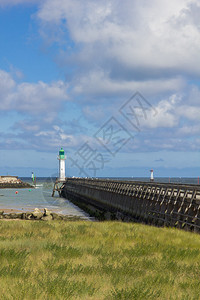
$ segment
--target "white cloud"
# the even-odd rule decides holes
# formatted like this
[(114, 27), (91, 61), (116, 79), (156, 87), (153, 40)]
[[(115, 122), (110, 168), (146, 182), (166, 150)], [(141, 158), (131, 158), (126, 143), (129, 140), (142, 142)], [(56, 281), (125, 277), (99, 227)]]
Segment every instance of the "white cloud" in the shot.
[(15, 81), (13, 79), (10, 74), (2, 70), (0, 70), (0, 110), (7, 110), (12, 109), (12, 105), (13, 105), (11, 94), (14, 89), (15, 89), (16, 85)]
[(200, 121), (200, 107), (194, 106), (184, 105), (180, 107), (179, 106), (178, 113), (179, 115), (184, 117), (190, 120), (195, 121)]
[(200, 91), (198, 87), (194, 85), (192, 85), (190, 91), (189, 89), (188, 100), (188, 104), (199, 105), (200, 103)]
[[(105, 59), (110, 57), (129, 68), (135, 68), (142, 67), (154, 69), (159, 68), (186, 70), (195, 71), (199, 73), (199, 69), (196, 64), (196, 60), (199, 56), (200, 44), (200, 33), (195, 23), (190, 21), (188, 14), (191, 10), (190, 4), (194, 1), (188, 0), (176, 0), (170, 3), (165, 0), (160, 1), (154, 0), (148, 3), (146, 0), (138, 1), (127, 0), (122, 6), (121, 1), (95, 1), (89, 0), (83, 1), (79, 0), (71, 1), (70, 0), (62, 1), (47, 0), (38, 12), (38, 17), (44, 24), (57, 24), (59, 27), (63, 19), (67, 21), (67, 27), (74, 42), (83, 46), (84, 56), (82, 59), (87, 60), (94, 58), (98, 61), (98, 54)], [(179, 20), (185, 20), (185, 22), (180, 24)]]
[[(142, 0), (128, 0), (123, 3), (119, 0), (86, 1), (76, 0), (56, 0), (46, 0), (39, 8), (37, 16), (40, 22), (42, 35), (51, 42), (58, 42), (60, 36), (60, 43), (59, 60), (60, 67), (76, 66), (72, 83), (74, 87), (74, 92), (93, 99), (93, 103), (97, 101), (98, 96), (106, 96), (117, 93), (126, 94), (138, 90), (143, 93), (158, 95), (164, 92), (174, 93), (184, 88), (184, 77), (200, 75), (199, 65), (200, 61), (200, 34), (198, 18), (195, 13), (199, 8), (199, 1), (189, 0), (175, 0), (170, 2), (166, 0), (154, 0), (150, 1)], [(68, 38), (63, 42), (65, 35), (60, 35), (60, 31), (67, 32)], [(71, 48), (69, 36), (72, 40), (74, 52)], [(58, 35), (55, 34), (56, 28)]]
[[(175, 94), (170, 97), (170, 98), (165, 100), (161, 100), (154, 108), (147, 111), (147, 116), (140, 119), (140, 124), (143, 129), (146, 128), (152, 129), (159, 128), (172, 128), (178, 125), (179, 121), (179, 117), (177, 114), (177, 106), (180, 102), (180, 98)], [(139, 115), (141, 115), (141, 111), (135, 112)]]
[(9, 73), (6, 72), (2, 70), (0, 70), (0, 87), (1, 95), (4, 95), (5, 94), (15, 87), (16, 83), (15, 82)]
[(196, 135), (200, 135), (200, 124), (196, 125), (187, 125), (186, 127), (186, 125), (178, 129), (178, 135), (181, 136), (186, 137), (186, 136), (190, 137)]
[(85, 135), (77, 135), (67, 134), (67, 132), (57, 125), (53, 125), (51, 129), (43, 131), (42, 130), (35, 133), (33, 138), (31, 139), (35, 141), (35, 143), (36, 147), (40, 148), (44, 145), (50, 149), (60, 146), (64, 147), (68, 149), (76, 149), (76, 151), (86, 143), (89, 143), (91, 147), (92, 146), (96, 145), (97, 141), (93, 138), (89, 136)]
[(128, 93), (130, 94), (134, 91), (141, 91), (149, 95), (153, 95), (158, 94), (162, 92), (172, 92), (177, 91), (181, 89), (185, 86), (185, 80), (180, 77), (169, 78), (163, 79), (154, 79), (156, 80), (150, 79), (145, 81), (143, 80), (138, 81), (134, 80), (118, 80), (110, 78), (108, 73), (101, 71), (95, 71), (76, 78), (73, 83), (74, 85), (74, 92), (80, 94), (86, 94), (94, 97), (96, 95), (111, 95), (115, 96), (120, 94), (122, 96)]
[[(57, 61), (60, 67), (65, 70), (69, 69), (74, 71), (69, 84), (71, 95), (79, 103), (84, 99), (83, 115), (90, 121), (96, 120), (99, 125), (107, 111), (112, 114), (113, 101), (124, 100), (134, 92), (139, 91), (151, 100), (157, 111), (156, 115), (150, 113), (147, 120), (143, 120), (141, 127), (152, 132), (151, 137), (133, 145), (136, 149), (151, 149), (151, 145), (163, 149), (178, 149), (191, 146), (189, 141), (183, 141), (182, 137), (198, 134), (199, 130), (200, 98), (200, 90), (195, 84), (194, 78), (199, 78), (200, 72), (200, 28), (199, 15), (200, 11), (199, 0), (176, 0), (172, 1), (164, 0), (129, 0), (125, 1), (117, 0), (72, 0), (50, 0), (38, 1), (32, 1), (32, 3), (39, 3), (37, 15), (42, 36), (46, 38), (49, 43), (55, 42), (54, 52), (58, 50)], [(35, 122), (29, 126), (28, 121), (19, 124), (24, 131), (22, 139), (33, 131), (32, 138), (38, 148), (45, 144), (50, 147), (56, 147), (62, 142), (65, 147), (77, 148), (82, 143), (88, 140), (86, 135), (76, 136), (61, 129), (60, 124), (52, 125), (63, 102), (68, 100), (67, 92), (69, 87), (62, 81), (57, 81), (49, 84), (39, 81), (35, 84), (23, 82), (18, 84), (10, 74), (0, 70), (0, 92), (1, 110), (16, 110), (32, 116), (36, 119), (37, 114), (42, 116), (42, 121), (50, 124), (43, 128)], [(30, 3), (24, 0), (12, 0), (9, 4)], [(160, 138), (156, 140), (158, 132), (161, 127)], [(9, 2), (0, 0), (0, 6)], [(87, 106), (93, 102), (96, 106)], [(114, 98), (110, 102), (110, 97)]]
[(0, 87), (1, 103), (0, 110), (4, 111), (15, 110), (19, 112), (23, 112), (27, 113), (31, 115), (43, 114), (43, 120), (50, 121), (56, 117), (57, 112), (61, 109), (62, 102), (68, 100), (67, 89), (67, 85), (62, 81), (58, 81), (48, 84), (41, 81), (37, 83), (26, 83), (26, 82), (18, 84), (18, 83), (14, 81), (10, 74), (4, 71), (0, 70)]

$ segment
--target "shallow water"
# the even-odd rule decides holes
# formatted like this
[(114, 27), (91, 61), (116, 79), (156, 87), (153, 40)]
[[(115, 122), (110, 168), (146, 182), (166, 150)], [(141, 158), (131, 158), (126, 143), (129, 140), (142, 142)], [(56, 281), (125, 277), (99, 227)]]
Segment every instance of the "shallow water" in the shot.
[[(46, 208), (54, 212), (63, 214), (67, 215), (78, 216), (84, 219), (90, 219), (89, 215), (79, 208), (64, 198), (60, 198), (57, 193), (53, 198), (52, 195), (53, 183), (37, 182), (37, 185), (35, 189), (0, 189), (0, 209), (10, 209), (24, 211), (32, 211), (36, 207), (42, 210)], [(17, 190), (18, 194), (15, 194)]]

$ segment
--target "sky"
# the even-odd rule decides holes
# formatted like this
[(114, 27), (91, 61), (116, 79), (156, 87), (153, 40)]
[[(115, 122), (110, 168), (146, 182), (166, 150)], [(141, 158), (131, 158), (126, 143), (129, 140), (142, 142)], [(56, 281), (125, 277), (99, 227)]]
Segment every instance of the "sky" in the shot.
[(67, 156), (66, 163), (66, 176), (101, 177), (150, 177), (150, 169), (154, 169), (154, 177), (198, 177), (200, 173), (200, 159), (199, 155), (200, 141), (200, 4), (198, 0), (128, 0), (124, 1), (116, 0), (0, 0), (0, 175), (31, 176), (32, 171), (38, 176), (58, 176), (58, 163), (57, 156), (59, 149), (63, 147)]

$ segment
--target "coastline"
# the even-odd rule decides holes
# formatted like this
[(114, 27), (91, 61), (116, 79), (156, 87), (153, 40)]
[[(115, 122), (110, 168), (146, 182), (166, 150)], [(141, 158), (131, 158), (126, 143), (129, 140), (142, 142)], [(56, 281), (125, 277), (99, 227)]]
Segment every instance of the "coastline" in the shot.
[(5, 211), (3, 212), (7, 214), (8, 213), (19, 213), (23, 211), (21, 210), (8, 208), (4, 208), (0, 207), (0, 211)]
[[(19, 188), (18, 183), (15, 188), (12, 183), (12, 188), (0, 188), (0, 210), (4, 211), (6, 215), (7, 214), (22, 213), (33, 212), (35, 208), (37, 208), (43, 211), (45, 207), (54, 213), (61, 214), (67, 216), (76, 216), (80, 217), (84, 219), (90, 220), (90, 217), (83, 211), (76, 207), (70, 202), (56, 194), (55, 197), (52, 197), (52, 192), (53, 186), (51, 182), (46, 184), (46, 178), (44, 181), (43, 177), (40, 181), (40, 178), (37, 183), (39, 187)], [(30, 178), (23, 178), (19, 180), (21, 180), (25, 183), (31, 184)], [(0, 180), (0, 184), (3, 181), (3, 180)], [(8, 179), (4, 177), (4, 180)]]
[(57, 220), (62, 221), (60, 220), (67, 221), (81, 221), (85, 220), (80, 216), (70, 215), (59, 214), (61, 213), (56, 213), (46, 208), (42, 209), (36, 208), (32, 211), (26, 211), (21, 212), (13, 209), (0, 209), (0, 221), (16, 220), (20, 220), (39, 221), (39, 220), (44, 221), (50, 221)]
[[(5, 209), (5, 206), (0, 206), (0, 211), (4, 211), (5, 214), (10, 213), (22, 213), (33, 212), (35, 208), (34, 206), (23, 208), (19, 209), (21, 208), (12, 208), (6, 207)], [(53, 213), (59, 213), (65, 215), (66, 215), (65, 213), (58, 208), (50, 208)], [(38, 209), (42, 210), (45, 208), (43, 207), (41, 207)]]
[(1, 183), (0, 181), (0, 189), (15, 188), (15, 189), (24, 188), (34, 188), (34, 186), (33, 186), (28, 183), (23, 183), (25, 182), (19, 183)]
[(20, 179), (19, 180), (18, 176), (12, 176), (9, 175), (5, 176), (0, 176), (0, 189), (11, 188), (34, 188), (33, 186), (28, 183), (24, 182)]

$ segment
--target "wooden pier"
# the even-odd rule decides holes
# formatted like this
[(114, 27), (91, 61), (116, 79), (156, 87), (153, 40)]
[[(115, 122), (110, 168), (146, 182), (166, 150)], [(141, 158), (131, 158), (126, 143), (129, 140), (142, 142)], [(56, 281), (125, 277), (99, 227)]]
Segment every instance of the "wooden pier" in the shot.
[(52, 193), (52, 197), (54, 197), (55, 193), (55, 192), (59, 192), (58, 193), (61, 198), (61, 193), (65, 183), (65, 181), (61, 180), (58, 178), (57, 178), (54, 185)]
[(66, 182), (61, 186), (60, 191), (61, 195), (77, 203), (84, 203), (115, 215), (120, 214), (123, 216), (124, 220), (132, 219), (151, 224), (174, 227), (200, 232), (200, 185), (191, 185), (167, 183), (146, 182), (96, 179), (72, 178), (67, 178)]

